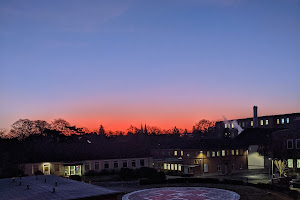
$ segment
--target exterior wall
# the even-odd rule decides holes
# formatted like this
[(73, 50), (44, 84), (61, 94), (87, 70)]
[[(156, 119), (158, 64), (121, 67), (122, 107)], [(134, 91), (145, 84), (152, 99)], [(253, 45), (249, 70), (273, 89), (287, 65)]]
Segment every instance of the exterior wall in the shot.
[[(120, 169), (125, 167), (128, 168), (135, 169), (143, 167), (148, 167), (152, 168), (153, 166), (153, 158), (149, 157), (145, 158), (135, 158), (117, 159), (97, 160), (88, 160), (84, 161), (83, 169), (83, 173), (85, 173), (91, 170), (93, 170), (99, 172), (103, 170), (120, 170)], [(125, 164), (123, 163), (127, 163), (127, 167)], [(135, 162), (135, 166), (134, 164)]]
[[(136, 168), (147, 167), (153, 167), (153, 158), (149, 157), (145, 157), (147, 158), (134, 158), (118, 159), (96, 160), (87, 160), (83, 162), (83, 165), (75, 162), (72, 166), (80, 166), (81, 170), (80, 174), (83, 175), (87, 172), (91, 170), (94, 170), (99, 172), (104, 169), (109, 170), (120, 170), (123, 166), (123, 162), (127, 161), (127, 168), (136, 169)], [(63, 162), (44, 162), (40, 163), (29, 163), (21, 164), (20, 167), (24, 172), (24, 173), (29, 175), (30, 176), (34, 175), (34, 172), (38, 170), (44, 173), (45, 175), (45, 169), (44, 165), (50, 166), (49, 167), (49, 174), (59, 176), (66, 176), (65, 173), (65, 168), (72, 164), (68, 163), (67, 165)], [(118, 163), (118, 167), (116, 169), (114, 166), (115, 161), (116, 162)], [(109, 168), (105, 168), (105, 163), (109, 163)], [(99, 163), (99, 168), (97, 168), (97, 164), (94, 163)], [(133, 161), (135, 161), (135, 165), (134, 167)]]
[[(190, 149), (182, 150), (174, 149), (154, 150), (154, 166), (157, 170), (161, 170), (165, 172), (171, 171), (175, 172), (176, 171), (181, 173), (196, 174), (211, 173), (228, 174), (237, 172), (241, 170), (247, 169), (248, 163), (247, 158), (248, 154), (248, 150), (237, 148), (239, 149), (225, 149), (205, 151), (201, 151), (197, 149)], [(159, 155), (170, 155), (169, 158), (164, 157), (159, 157)]]

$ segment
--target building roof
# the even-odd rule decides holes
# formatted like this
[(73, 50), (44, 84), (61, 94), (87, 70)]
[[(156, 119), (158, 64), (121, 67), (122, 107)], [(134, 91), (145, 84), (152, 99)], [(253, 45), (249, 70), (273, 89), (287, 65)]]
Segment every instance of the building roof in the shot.
[[(4, 200), (9, 199), (11, 200), (16, 199), (20, 200), (39, 199), (45, 199), (43, 200), (52, 199), (75, 199), (100, 196), (105, 195), (117, 194), (118, 192), (93, 185), (82, 182), (72, 180), (55, 176), (47, 175), (37, 176), (39, 180), (36, 180), (36, 176), (31, 176), (19, 178), (15, 178), (14, 183), (12, 178), (0, 179), (0, 192), (1, 190), (0, 200)], [(27, 189), (27, 184), (29, 185), (29, 189)], [(56, 190), (53, 193), (53, 187)], [(55, 186), (55, 182), (57, 182), (57, 186)], [(22, 184), (19, 187), (19, 182)], [(46, 178), (46, 183), (44, 182)]]
[(272, 133), (272, 132), (277, 129), (254, 128), (248, 129), (245, 129), (242, 133), (235, 137), (234, 141), (235, 140), (248, 145), (253, 145), (266, 144), (270, 142), (271, 141)]
[[(258, 116), (258, 118), (267, 117), (274, 117), (289, 116), (294, 116), (292, 115), (300, 116), (300, 113), (287, 113), (289, 114), (284, 114), (270, 115)], [(253, 119), (253, 115), (252, 117), (245, 118), (233, 119), (228, 119), (228, 121), (233, 121), (242, 120), (246, 120)], [(216, 123), (224, 122), (224, 120), (220, 120), (222, 121), (217, 121)]]

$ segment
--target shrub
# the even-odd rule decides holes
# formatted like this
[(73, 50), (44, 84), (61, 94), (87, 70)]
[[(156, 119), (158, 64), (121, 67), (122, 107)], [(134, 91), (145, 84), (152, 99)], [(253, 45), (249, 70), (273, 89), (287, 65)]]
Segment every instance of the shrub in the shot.
[(134, 170), (133, 169), (125, 168), (121, 168), (120, 172), (119, 174), (121, 179), (124, 180), (132, 180), (136, 178), (136, 174)]
[(42, 172), (39, 170), (38, 170), (33, 173), (36, 175), (44, 175), (43, 172)]
[(69, 179), (79, 181), (81, 181), (81, 177), (78, 175), (71, 175), (69, 178)]

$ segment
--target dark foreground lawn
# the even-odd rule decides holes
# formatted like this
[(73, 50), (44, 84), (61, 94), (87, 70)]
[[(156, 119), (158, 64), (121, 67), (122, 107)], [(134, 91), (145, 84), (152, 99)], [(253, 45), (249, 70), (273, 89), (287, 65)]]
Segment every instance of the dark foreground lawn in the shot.
[(256, 187), (240, 185), (222, 184), (197, 183), (184, 183), (164, 184), (142, 185), (132, 184), (128, 182), (124, 182), (123, 185), (120, 181), (120, 184), (114, 183), (115, 184), (100, 182), (95, 182), (93, 184), (108, 188), (109, 189), (115, 190), (126, 193), (132, 192), (138, 190), (154, 188), (159, 187), (209, 187), (223, 189), (233, 191), (237, 193), (241, 196), (240, 200), (295, 200), (300, 199), (300, 196), (294, 198), (286, 194), (279, 191), (273, 191), (265, 189), (256, 188)]

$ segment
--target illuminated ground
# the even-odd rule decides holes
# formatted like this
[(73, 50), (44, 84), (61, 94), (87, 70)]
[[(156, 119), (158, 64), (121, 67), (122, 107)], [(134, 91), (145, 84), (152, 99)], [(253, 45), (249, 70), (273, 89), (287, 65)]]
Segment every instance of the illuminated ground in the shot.
[(123, 196), (122, 200), (214, 200), (218, 199), (227, 200), (238, 200), (240, 199), (240, 195), (234, 192), (226, 190), (214, 188), (198, 187), (167, 187), (165, 188), (156, 188), (136, 191)]

